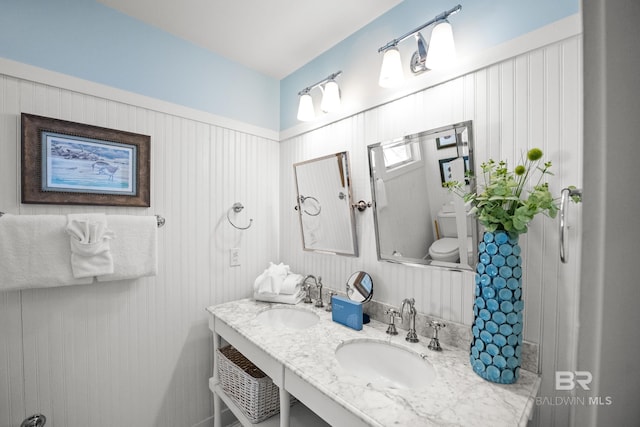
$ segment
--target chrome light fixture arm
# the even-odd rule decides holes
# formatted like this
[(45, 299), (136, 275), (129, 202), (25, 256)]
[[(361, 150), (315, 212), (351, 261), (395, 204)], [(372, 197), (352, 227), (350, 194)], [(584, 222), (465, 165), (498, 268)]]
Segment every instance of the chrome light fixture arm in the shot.
[(379, 48), (377, 52), (381, 53), (391, 48), (396, 47), (400, 43), (410, 37), (427, 27), (437, 22), (447, 19), (449, 16), (458, 12), (462, 9), (462, 6), (459, 4), (449, 10), (443, 12), (424, 24), (389, 42), (385, 45)]

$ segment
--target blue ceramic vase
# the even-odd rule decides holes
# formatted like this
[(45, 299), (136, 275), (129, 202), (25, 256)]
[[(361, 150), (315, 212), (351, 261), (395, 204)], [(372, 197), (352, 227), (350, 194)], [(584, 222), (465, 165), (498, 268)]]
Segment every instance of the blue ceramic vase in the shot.
[(474, 321), (472, 328), (473, 335), (470, 350), (470, 360), (473, 370), (484, 379), (495, 383), (510, 384), (516, 382), (519, 376), (521, 360), (523, 313), (524, 304), (522, 300), (522, 262), (517, 235), (511, 235), (504, 231), (484, 232), (483, 239), (478, 246), (478, 260), (475, 279)]

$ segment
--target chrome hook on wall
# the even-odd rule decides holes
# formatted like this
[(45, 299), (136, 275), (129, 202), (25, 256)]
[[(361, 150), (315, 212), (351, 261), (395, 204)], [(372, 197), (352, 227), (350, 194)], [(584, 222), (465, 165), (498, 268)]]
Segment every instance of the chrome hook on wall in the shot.
[(562, 263), (568, 263), (569, 257), (567, 245), (566, 241), (568, 240), (568, 230), (569, 226), (567, 223), (567, 211), (569, 200), (571, 199), (575, 202), (580, 202), (582, 199), (582, 190), (574, 188), (564, 188), (561, 192), (561, 202), (559, 212), (559, 223), (560, 245), (560, 257)]
[(230, 224), (235, 228), (239, 230), (245, 230), (251, 227), (253, 220), (254, 219), (249, 219), (249, 224), (245, 227), (240, 227), (234, 224), (230, 218), (229, 215), (232, 210), (237, 214), (237, 213), (241, 212), (244, 208), (244, 207), (241, 203), (237, 202), (232, 205), (232, 206), (227, 212), (227, 218)]

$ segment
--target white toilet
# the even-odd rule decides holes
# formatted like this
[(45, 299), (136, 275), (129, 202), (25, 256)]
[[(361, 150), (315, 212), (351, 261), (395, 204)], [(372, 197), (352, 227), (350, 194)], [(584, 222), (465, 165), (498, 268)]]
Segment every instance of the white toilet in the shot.
[[(430, 247), (428, 252), (432, 260), (437, 261), (451, 262), (454, 263), (459, 262), (459, 250), (457, 234), (456, 215), (454, 211), (450, 213), (449, 209), (444, 209), (440, 208), (437, 217), (440, 235), (440, 239), (436, 240)], [(468, 252), (472, 252), (473, 244), (471, 236), (467, 236), (467, 248)], [(472, 231), (470, 217), (467, 216), (467, 231), (470, 235)]]

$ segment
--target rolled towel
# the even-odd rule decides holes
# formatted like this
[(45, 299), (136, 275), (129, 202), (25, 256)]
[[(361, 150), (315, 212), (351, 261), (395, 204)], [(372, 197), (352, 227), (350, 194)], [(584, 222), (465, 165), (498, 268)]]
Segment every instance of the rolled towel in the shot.
[(280, 290), (280, 294), (291, 295), (297, 293), (300, 289), (301, 283), (304, 278), (305, 277), (299, 274), (294, 273), (287, 275), (283, 282), (282, 286)]
[(289, 266), (282, 263), (276, 265), (270, 261), (269, 267), (254, 281), (254, 290), (258, 293), (266, 293), (279, 294), (283, 285), (283, 283), (289, 272)]
[(113, 258), (111, 254), (109, 241), (115, 237), (115, 233), (107, 228), (106, 219), (106, 215), (102, 214), (71, 214), (67, 216), (67, 226), (65, 230), (70, 237), (71, 257), (71, 265), (73, 274), (75, 278), (81, 278), (98, 276), (108, 274), (112, 274), (114, 270)]

